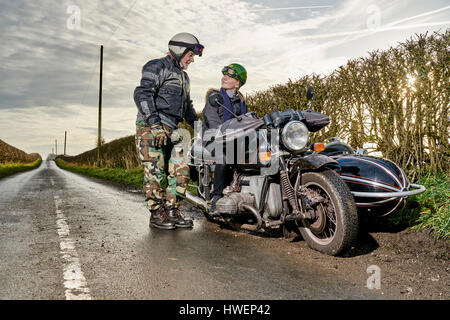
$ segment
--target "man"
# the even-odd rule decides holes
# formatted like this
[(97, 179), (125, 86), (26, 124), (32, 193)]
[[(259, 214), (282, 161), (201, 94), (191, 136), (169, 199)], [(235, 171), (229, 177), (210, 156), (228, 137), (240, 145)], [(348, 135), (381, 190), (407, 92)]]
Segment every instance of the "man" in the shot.
[[(209, 89), (206, 95), (206, 103), (203, 112), (206, 129), (215, 129), (228, 120), (234, 118), (233, 114), (240, 115), (247, 113), (247, 108), (244, 97), (239, 90), (246, 82), (247, 78), (247, 71), (241, 64), (233, 63), (222, 68), (221, 90)], [(215, 212), (217, 202), (223, 195), (223, 191), (229, 182), (229, 176), (226, 163), (224, 160), (222, 164), (215, 164), (212, 198), (210, 211)], [(212, 105), (210, 101), (215, 101), (210, 98), (216, 96), (222, 96), (224, 102), (223, 106), (219, 104)]]
[[(178, 123), (184, 119), (193, 127), (198, 118), (190, 98), (190, 88), (189, 77), (185, 71), (194, 60), (195, 55), (201, 56), (204, 48), (195, 36), (189, 33), (179, 33), (170, 40), (168, 46), (169, 52), (166, 57), (149, 61), (143, 66), (141, 84), (134, 90), (134, 99), (138, 110), (136, 124), (136, 146), (139, 157), (144, 168), (144, 183), (143, 190), (145, 194), (147, 207), (150, 212), (150, 226), (162, 229), (189, 228), (193, 226), (192, 220), (185, 218), (179, 210), (179, 197), (184, 196), (189, 177), (189, 168), (183, 160), (183, 154), (182, 145), (175, 133), (178, 128)], [(167, 174), (167, 187), (164, 191), (161, 184)], [(165, 167), (169, 167), (166, 173)]]

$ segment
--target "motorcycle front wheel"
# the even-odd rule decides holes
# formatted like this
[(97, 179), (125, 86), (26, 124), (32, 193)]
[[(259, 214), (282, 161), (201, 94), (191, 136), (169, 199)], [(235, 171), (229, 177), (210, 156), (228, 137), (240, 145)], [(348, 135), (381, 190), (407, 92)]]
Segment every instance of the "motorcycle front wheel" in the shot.
[(352, 195), (348, 187), (336, 172), (328, 169), (320, 172), (310, 172), (302, 173), (301, 179), (302, 185), (306, 189), (309, 194), (321, 197), (323, 200), (314, 206), (316, 218), (296, 222), (299, 232), (307, 243), (309, 247), (323, 253), (335, 256), (349, 249), (357, 236), (359, 223), (357, 209)]

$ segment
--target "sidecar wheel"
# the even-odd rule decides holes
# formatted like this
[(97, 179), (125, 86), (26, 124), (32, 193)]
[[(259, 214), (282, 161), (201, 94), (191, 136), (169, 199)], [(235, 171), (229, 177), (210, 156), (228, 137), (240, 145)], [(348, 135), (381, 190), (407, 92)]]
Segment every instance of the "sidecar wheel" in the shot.
[(350, 248), (358, 233), (358, 214), (354, 199), (348, 187), (336, 172), (329, 170), (318, 172), (307, 172), (302, 174), (302, 185), (316, 193), (320, 194), (325, 200), (315, 206), (317, 219), (311, 220), (305, 220), (297, 223), (298, 228), (302, 236), (311, 248), (326, 254), (335, 256)]

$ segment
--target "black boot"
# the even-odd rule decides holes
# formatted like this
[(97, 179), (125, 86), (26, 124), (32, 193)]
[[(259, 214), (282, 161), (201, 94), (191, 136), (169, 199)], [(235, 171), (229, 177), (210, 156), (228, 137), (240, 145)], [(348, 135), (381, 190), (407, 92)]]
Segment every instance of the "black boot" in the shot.
[(222, 198), (222, 196), (216, 195), (214, 195), (211, 201), (210, 213), (211, 215), (215, 215), (216, 213), (216, 204), (218, 200)]
[(169, 220), (167, 217), (165, 210), (163, 206), (161, 206), (161, 207), (155, 210), (151, 211), (150, 222), (150, 227), (154, 227), (156, 228), (169, 230), (174, 229), (176, 228), (175, 223)]
[(174, 223), (176, 227), (186, 228), (190, 228), (193, 227), (193, 221), (184, 217), (179, 209), (175, 207), (168, 207), (170, 208), (166, 208), (166, 213), (168, 220)]

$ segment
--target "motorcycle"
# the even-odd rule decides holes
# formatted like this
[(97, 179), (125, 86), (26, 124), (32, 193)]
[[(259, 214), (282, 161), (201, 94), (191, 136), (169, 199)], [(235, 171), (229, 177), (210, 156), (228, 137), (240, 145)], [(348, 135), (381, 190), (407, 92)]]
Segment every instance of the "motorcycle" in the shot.
[[(193, 139), (188, 153), (191, 170), (196, 181), (197, 195), (186, 191), (186, 199), (201, 208), (208, 219), (243, 229), (260, 232), (282, 228), (284, 235), (294, 232), (301, 235), (310, 248), (329, 255), (338, 255), (349, 249), (356, 238), (359, 226), (359, 214), (367, 210), (381, 214), (389, 214), (399, 209), (407, 196), (425, 191), (422, 186), (410, 184), (403, 171), (391, 162), (367, 156), (363, 149), (355, 151), (349, 146), (335, 138), (327, 143), (316, 143), (310, 146), (310, 132), (316, 132), (329, 124), (329, 116), (311, 110), (316, 94), (311, 85), (307, 91), (307, 99), (311, 100), (307, 109), (295, 111), (291, 109), (282, 112), (276, 111), (259, 118), (252, 112), (239, 116), (232, 113), (235, 117), (223, 123), (218, 129), (203, 135), (202, 139)], [(217, 201), (215, 211), (211, 212), (212, 175), (216, 163), (227, 163), (233, 175), (223, 193), (223, 197)], [(211, 104), (225, 107), (219, 95)]]

